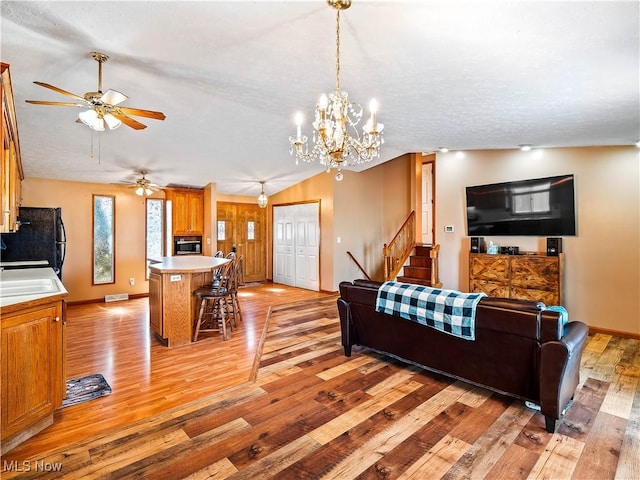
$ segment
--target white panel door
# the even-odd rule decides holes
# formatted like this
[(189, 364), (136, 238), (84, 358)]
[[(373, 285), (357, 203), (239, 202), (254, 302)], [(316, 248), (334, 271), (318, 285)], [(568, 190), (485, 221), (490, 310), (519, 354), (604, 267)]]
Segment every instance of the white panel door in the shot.
[(318, 291), (319, 289), (319, 204), (316, 202), (307, 204), (297, 205), (295, 213), (295, 242), (296, 262), (295, 285), (298, 287)]
[(274, 225), (274, 254), (273, 277), (274, 282), (288, 285), (295, 286), (294, 237), (294, 230), (293, 211), (292, 206), (283, 206), (281, 207), (274, 207), (273, 211)]
[(319, 223), (319, 202), (313, 203), (274, 207), (273, 211), (274, 225), (274, 255), (273, 282), (319, 291), (319, 240), (320, 236)]

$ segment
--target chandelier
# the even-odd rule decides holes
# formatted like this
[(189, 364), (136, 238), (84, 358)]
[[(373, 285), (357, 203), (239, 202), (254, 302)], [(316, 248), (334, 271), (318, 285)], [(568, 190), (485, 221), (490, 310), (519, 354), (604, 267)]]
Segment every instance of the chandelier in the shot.
[(265, 181), (260, 181), (261, 187), (261, 192), (259, 196), (257, 198), (257, 203), (260, 208), (266, 208), (268, 203), (268, 198), (265, 193), (264, 190), (264, 185)]
[(302, 114), (298, 112), (295, 120), (297, 128), (296, 136), (289, 136), (290, 154), (296, 156), (296, 165), (300, 159), (306, 162), (317, 161), (327, 168), (327, 173), (333, 168), (337, 168), (336, 180), (342, 180), (341, 168), (348, 165), (355, 165), (370, 161), (379, 156), (379, 150), (384, 141), (382, 132), (385, 125), (376, 121), (377, 102), (373, 98), (369, 105), (370, 117), (362, 127), (362, 134), (360, 134), (357, 127), (363, 115), (362, 105), (349, 100), (347, 92), (340, 90), (340, 11), (351, 7), (351, 0), (327, 0), (328, 4), (336, 10), (336, 89), (328, 95), (322, 94), (315, 108), (315, 119), (313, 123), (313, 146), (309, 152), (308, 139), (301, 131), (303, 119)]

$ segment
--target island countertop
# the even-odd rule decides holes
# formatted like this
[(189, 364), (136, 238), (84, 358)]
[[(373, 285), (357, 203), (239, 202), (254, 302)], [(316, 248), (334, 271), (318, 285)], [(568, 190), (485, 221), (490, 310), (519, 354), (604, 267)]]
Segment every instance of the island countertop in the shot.
[(158, 273), (188, 273), (207, 272), (228, 262), (228, 259), (216, 257), (200, 255), (187, 255), (183, 256), (162, 257), (155, 259), (150, 259), (149, 269)]

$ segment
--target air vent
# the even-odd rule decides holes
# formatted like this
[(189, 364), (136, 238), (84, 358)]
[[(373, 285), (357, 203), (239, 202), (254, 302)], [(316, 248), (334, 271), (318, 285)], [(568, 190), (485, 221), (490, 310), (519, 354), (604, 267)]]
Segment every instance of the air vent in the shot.
[(128, 300), (130, 296), (126, 293), (120, 293), (122, 294), (117, 294), (105, 295), (105, 302), (113, 302), (117, 301)]

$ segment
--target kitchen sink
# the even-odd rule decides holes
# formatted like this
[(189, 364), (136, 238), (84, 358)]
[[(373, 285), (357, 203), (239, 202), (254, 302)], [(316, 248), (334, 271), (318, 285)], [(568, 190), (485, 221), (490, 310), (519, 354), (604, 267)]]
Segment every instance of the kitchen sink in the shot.
[(4, 280), (0, 281), (0, 297), (5, 297), (54, 293), (59, 291), (58, 285), (53, 279), (26, 279)]

